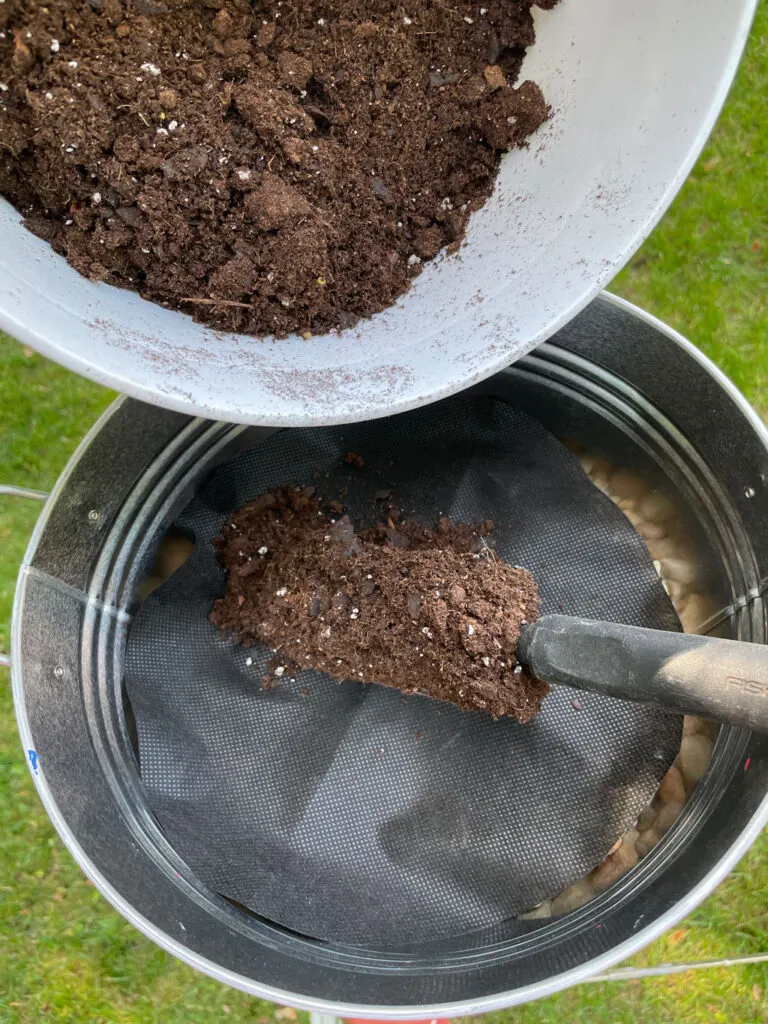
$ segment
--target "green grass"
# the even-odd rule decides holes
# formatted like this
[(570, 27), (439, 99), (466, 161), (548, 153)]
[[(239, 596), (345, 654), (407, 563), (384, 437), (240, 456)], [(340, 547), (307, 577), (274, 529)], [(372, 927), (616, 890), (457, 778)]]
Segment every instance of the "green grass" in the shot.
[(768, 166), (768, 122), (764, 109), (768, 80), (768, 3), (760, 4), (745, 58), (717, 128), (685, 187), (646, 244), (610, 287), (679, 330), (711, 357), (733, 380), (765, 418), (768, 414), (768, 293), (766, 271), (768, 248), (768, 194), (765, 173)]
[[(276, 1007), (247, 998), (193, 972), (152, 945), (122, 920), (80, 874), (43, 813), (17, 744), (7, 671), (0, 672), (0, 1024), (30, 1024), (48, 1020), (86, 1024), (195, 1024), (272, 1021)], [(682, 331), (723, 367), (763, 415), (768, 417), (768, 294), (765, 269), (768, 228), (765, 176), (768, 163), (768, 3), (762, 4), (738, 81), (707, 150), (663, 222), (612, 288)], [(759, 967), (708, 970), (665, 979), (587, 985), (526, 1007), (488, 1016), (489, 1024), (536, 1024), (587, 1021), (605, 1024), (672, 1022), (746, 1024), (768, 1021), (768, 969)], [(0, 481), (47, 489), (52, 485), (73, 448), (112, 396), (0, 336)], [(682, 926), (649, 947), (633, 961), (642, 964), (768, 951), (768, 836), (763, 835), (733, 874)], [(0, 650), (7, 650), (15, 574), (39, 507), (0, 498)]]

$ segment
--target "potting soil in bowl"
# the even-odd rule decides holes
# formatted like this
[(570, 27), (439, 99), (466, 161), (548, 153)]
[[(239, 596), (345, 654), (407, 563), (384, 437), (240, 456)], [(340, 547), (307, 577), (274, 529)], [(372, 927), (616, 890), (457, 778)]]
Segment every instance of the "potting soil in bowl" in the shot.
[(558, 0), (490, 0), (483, 6), (422, 0), (411, 8), (386, 0), (247, 3), (235, 0), (207, 4), (173, 0), (96, 0), (75, 4), (62, 0), (9, 0), (0, 6), (0, 108), (3, 156), (0, 162), (0, 192), (24, 214), (26, 225), (63, 254), (81, 274), (127, 288), (223, 329), (260, 335), (311, 334), (342, 328), (387, 307), (405, 290), (423, 262), (460, 241), (470, 214), (488, 199), (503, 151), (522, 146), (549, 115), (548, 102), (534, 82), (517, 82), (526, 48), (535, 42), (531, 7), (554, 7)]

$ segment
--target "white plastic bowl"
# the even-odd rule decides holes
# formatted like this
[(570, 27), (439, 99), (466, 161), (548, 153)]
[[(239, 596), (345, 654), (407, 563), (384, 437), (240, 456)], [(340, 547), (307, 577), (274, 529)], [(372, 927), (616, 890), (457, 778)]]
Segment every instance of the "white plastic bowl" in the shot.
[(0, 200), (0, 324), (11, 334), (76, 372), (153, 404), (233, 422), (296, 426), (359, 420), (391, 414), (450, 394), (494, 373), (545, 340), (589, 302), (640, 245), (679, 189), (705, 142), (725, 98), (745, 43), (757, 0), (643, 0), (564, 0), (552, 12), (536, 11), (538, 42), (527, 56), (522, 75), (540, 83), (556, 114), (533, 139), (529, 150), (511, 153), (504, 158), (494, 195), (472, 221), (460, 253), (428, 264), (409, 292), (390, 309), (338, 335), (276, 341), (215, 332), (125, 291), (85, 280), (22, 226), (18, 213)]

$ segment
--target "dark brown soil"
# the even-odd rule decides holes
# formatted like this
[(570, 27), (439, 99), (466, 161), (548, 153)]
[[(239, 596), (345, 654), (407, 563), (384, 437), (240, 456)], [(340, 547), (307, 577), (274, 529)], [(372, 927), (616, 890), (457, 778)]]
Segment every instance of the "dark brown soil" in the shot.
[(461, 238), (468, 215), (489, 197), (502, 152), (525, 142), (549, 115), (548, 104), (533, 81), (515, 86), (525, 49), (535, 42), (531, 6), (554, 7), (558, 0), (485, 0), (482, 8), (466, 2), (366, 0), (62, 0), (3, 0), (0, 14), (0, 191), (25, 215), (27, 227), (47, 240), (83, 274), (131, 289), (215, 326), (260, 335), (321, 332), (345, 327), (390, 305), (426, 261)]
[(535, 581), (527, 571), (499, 561), (485, 539), (493, 524), (455, 525), (442, 518), (434, 530), (409, 522), (389, 522), (357, 534), (347, 516), (336, 517), (324, 511), (312, 488), (301, 490), (285, 487), (263, 495), (228, 518), (216, 543), (229, 580), (226, 596), (215, 604), (210, 620), (245, 644), (264, 642), (279, 653), (275, 676), (284, 675), (286, 665), (319, 669), (337, 679), (376, 683), (450, 702), (465, 710), (481, 710), (526, 722), (535, 716), (549, 687), (516, 663), (515, 654), (521, 624), (538, 618), (539, 599)]

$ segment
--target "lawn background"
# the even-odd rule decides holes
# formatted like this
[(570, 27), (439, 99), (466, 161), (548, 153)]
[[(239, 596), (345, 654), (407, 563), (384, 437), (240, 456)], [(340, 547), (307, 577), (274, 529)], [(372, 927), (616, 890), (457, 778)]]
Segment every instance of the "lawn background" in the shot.
[[(47, 1020), (84, 1024), (207, 1024), (214, 1021), (265, 1022), (296, 1019), (296, 1014), (244, 996), (199, 975), (161, 951), (121, 919), (82, 876), (43, 813), (18, 746), (7, 670), (0, 671), (0, 1024), (31, 1024)], [(611, 288), (686, 334), (734, 380), (764, 418), (768, 418), (768, 290), (766, 286), (768, 135), (768, 1), (763, 0), (736, 84), (712, 140), (670, 212)], [(0, 335), (0, 481), (49, 490), (81, 437), (113, 396)], [(674, 1022), (768, 1023), (768, 966), (744, 968), (707, 970), (663, 979), (587, 985), (525, 1007), (487, 1016), (489, 1024), (588, 1021), (603, 1024)], [(726, 882), (680, 926), (633, 959), (635, 965), (768, 952), (768, 836), (764, 834)], [(11, 606), (16, 572), (40, 506), (0, 498), (0, 650), (8, 650)]]

